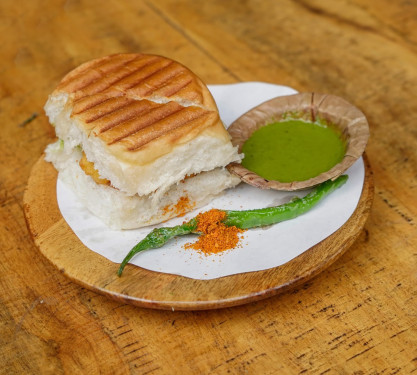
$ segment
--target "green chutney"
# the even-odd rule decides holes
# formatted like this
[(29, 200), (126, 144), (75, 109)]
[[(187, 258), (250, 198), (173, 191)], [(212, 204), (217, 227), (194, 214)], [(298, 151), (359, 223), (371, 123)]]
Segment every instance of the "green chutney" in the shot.
[(302, 120), (284, 120), (279, 122), (269, 124), (255, 131), (242, 147), (244, 158), (241, 165), (268, 180), (276, 180), (283, 182), (303, 181), (315, 177), (324, 172), (329, 170), (343, 159), (346, 147), (345, 143), (335, 128), (319, 121), (315, 122), (309, 122)]

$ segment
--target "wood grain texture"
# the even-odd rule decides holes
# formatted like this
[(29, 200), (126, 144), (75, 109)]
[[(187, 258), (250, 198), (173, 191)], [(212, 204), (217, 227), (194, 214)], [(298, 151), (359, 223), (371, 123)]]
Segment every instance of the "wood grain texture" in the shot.
[[(416, 233), (417, 205), (417, 102), (414, 97), (417, 84), (417, 6), (414, 1), (365, 0), (199, 1), (184, 0), (124, 1), (73, 0), (45, 2), (39, 0), (20, 2), (0, 1), (2, 64), (0, 68), (0, 240), (2, 252), (0, 267), (0, 374), (75, 374), (79, 373), (184, 374), (402, 374), (417, 373), (417, 238)], [(361, 109), (369, 120), (371, 135), (366, 151), (372, 163), (375, 185), (375, 199), (365, 228), (351, 248), (329, 268), (308, 282), (279, 296), (236, 307), (210, 311), (184, 312), (143, 309), (109, 299), (71, 282), (39, 254), (26, 227), (23, 211), (23, 195), (32, 167), (55, 135), (41, 109), (48, 95), (66, 73), (84, 61), (117, 52), (144, 52), (166, 55), (186, 65), (208, 83), (230, 83), (240, 81), (263, 81), (292, 86), (299, 91), (316, 91), (341, 96)]]
[(44, 256), (61, 272), (77, 283), (91, 290), (120, 301), (143, 307), (173, 310), (203, 310), (230, 307), (252, 302), (281, 293), (305, 282), (325, 269), (346, 251), (353, 243), (361, 232), (368, 217), (373, 198), (374, 189), (370, 165), (366, 163), (364, 186), (356, 210), (346, 223), (336, 232), (302, 254), (281, 266), (258, 272), (251, 272), (210, 280), (197, 280), (175, 275), (150, 271), (133, 265), (128, 265), (121, 278), (116, 275), (118, 265), (90, 250), (79, 240), (60, 213), (56, 196), (57, 171), (41, 157), (34, 167), (30, 176), (23, 201), (25, 216), (29, 230), (40, 252)]

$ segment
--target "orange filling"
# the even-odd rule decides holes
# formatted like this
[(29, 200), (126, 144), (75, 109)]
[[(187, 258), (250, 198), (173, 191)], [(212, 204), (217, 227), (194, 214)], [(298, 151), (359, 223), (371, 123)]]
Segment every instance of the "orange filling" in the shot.
[(170, 214), (170, 216), (182, 216), (186, 213), (190, 211), (195, 207), (195, 203), (190, 201), (190, 199), (186, 196), (182, 196), (175, 205), (169, 205), (165, 206), (162, 210), (164, 215)]
[(195, 174), (189, 174), (191, 175), (187, 175), (179, 182), (183, 183), (188, 179), (193, 177), (197, 175)]
[(83, 151), (81, 161), (80, 159), (79, 164), (82, 170), (88, 175), (93, 178), (94, 181), (98, 184), (106, 185), (110, 186), (111, 182), (109, 180), (101, 178), (98, 171), (96, 170), (93, 162), (88, 161), (84, 152)]

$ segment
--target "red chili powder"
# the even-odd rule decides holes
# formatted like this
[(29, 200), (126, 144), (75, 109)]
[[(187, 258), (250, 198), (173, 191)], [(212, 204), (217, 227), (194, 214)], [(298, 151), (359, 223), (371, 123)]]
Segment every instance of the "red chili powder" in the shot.
[(192, 249), (200, 251), (205, 254), (210, 254), (219, 253), (229, 249), (235, 248), (238, 244), (244, 230), (240, 229), (235, 226), (226, 226), (222, 221), (225, 219), (226, 213), (220, 210), (213, 209), (197, 215), (197, 230), (202, 233), (195, 243), (188, 243), (183, 246), (187, 249)]

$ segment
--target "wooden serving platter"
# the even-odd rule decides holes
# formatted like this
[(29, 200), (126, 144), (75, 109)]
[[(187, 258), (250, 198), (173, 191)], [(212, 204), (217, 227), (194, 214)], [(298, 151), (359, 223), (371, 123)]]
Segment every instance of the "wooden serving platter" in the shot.
[(27, 225), (33, 239), (40, 252), (59, 270), (73, 281), (87, 288), (119, 301), (147, 308), (185, 310), (199, 310), (229, 307), (260, 300), (278, 294), (305, 282), (319, 273), (331, 264), (351, 246), (360, 233), (366, 221), (372, 204), (374, 189), (371, 168), (365, 155), (365, 178), (361, 196), (357, 208), (347, 222), (338, 230), (327, 238), (295, 258), (281, 266), (262, 271), (244, 273), (210, 280), (197, 280), (175, 275), (150, 271), (130, 264), (126, 266), (122, 278), (116, 275), (118, 265), (85, 247), (68, 225), (62, 216), (57, 203), (56, 192), (57, 171), (41, 157), (33, 167), (24, 196), (24, 209)]

